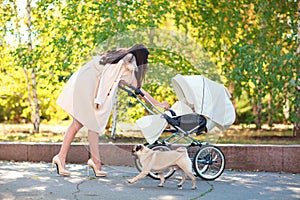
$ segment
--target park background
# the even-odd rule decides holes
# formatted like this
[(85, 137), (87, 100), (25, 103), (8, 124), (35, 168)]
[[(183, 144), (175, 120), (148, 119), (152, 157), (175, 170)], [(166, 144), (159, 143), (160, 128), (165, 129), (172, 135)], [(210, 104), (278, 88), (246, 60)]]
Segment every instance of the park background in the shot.
[[(299, 144), (300, 128), (299, 55), (300, 51), (299, 38), (299, 15), (300, 3), (294, 0), (282, 1), (236, 1), (232, 0), (224, 1), (148, 1), (91, 1), (87, 0), (61, 1), (46, 0), (36, 1), (24, 1), (4, 0), (0, 5), (1, 16), (0, 41), (1, 56), (0, 71), (0, 121), (2, 125), (1, 140), (19, 140), (31, 138), (30, 135), (38, 133), (42, 137), (54, 138), (55, 131), (44, 132), (43, 125), (48, 125), (54, 128), (69, 122), (70, 116), (56, 105), (56, 100), (68, 78), (92, 56), (100, 51), (118, 47), (127, 47), (139, 42), (149, 46), (151, 53), (149, 59), (152, 70), (146, 78), (145, 89), (160, 101), (166, 100), (173, 104), (177, 99), (168, 81), (176, 72), (185, 75), (202, 74), (225, 85), (228, 89), (237, 114), (235, 127), (240, 127), (235, 134), (243, 135), (255, 130), (256, 141), (264, 140), (261, 136), (266, 136), (267, 140), (274, 136), (288, 137), (290, 142)], [(125, 103), (120, 104), (119, 120), (133, 122), (146, 113), (137, 103), (120, 95)], [(18, 136), (6, 137), (14, 133)]]

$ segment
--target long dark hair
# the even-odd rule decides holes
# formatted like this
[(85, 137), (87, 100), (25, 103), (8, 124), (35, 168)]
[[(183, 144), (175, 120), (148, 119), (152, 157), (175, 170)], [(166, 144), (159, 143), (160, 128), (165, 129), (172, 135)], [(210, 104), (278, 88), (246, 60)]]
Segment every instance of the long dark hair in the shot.
[(148, 58), (149, 52), (147, 48), (142, 44), (137, 44), (129, 48), (124, 48), (113, 50), (107, 51), (106, 53), (102, 54), (103, 56), (100, 61), (99, 63), (103, 65), (108, 64), (114, 64), (118, 63), (121, 59), (129, 53), (131, 53), (135, 56), (138, 69), (139, 70), (135, 71), (135, 76), (137, 80), (138, 87), (141, 87), (142, 82), (145, 76), (146, 72), (148, 68)]

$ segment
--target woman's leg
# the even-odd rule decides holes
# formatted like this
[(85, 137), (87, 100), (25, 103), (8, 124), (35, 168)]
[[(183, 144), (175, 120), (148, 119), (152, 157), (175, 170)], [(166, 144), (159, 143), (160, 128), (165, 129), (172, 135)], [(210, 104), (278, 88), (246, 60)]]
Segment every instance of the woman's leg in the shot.
[(73, 141), (75, 136), (80, 129), (81, 129), (83, 125), (78, 121), (74, 118), (73, 119), (73, 120), (69, 127), (68, 128), (65, 134), (62, 145), (59, 152), (57, 156), (61, 162), (62, 166), (65, 167), (65, 162), (67, 154), (70, 148), (70, 146), (72, 142)]
[(97, 170), (101, 170), (101, 163), (99, 151), (99, 142), (98, 144), (99, 137), (98, 133), (94, 131), (89, 130), (88, 133), (88, 139), (90, 147), (90, 150), (91, 158), (95, 165), (96, 169)]

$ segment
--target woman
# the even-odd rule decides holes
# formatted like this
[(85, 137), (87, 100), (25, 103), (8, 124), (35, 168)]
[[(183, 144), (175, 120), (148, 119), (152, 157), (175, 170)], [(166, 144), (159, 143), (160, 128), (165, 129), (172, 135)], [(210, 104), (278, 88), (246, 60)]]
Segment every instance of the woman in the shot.
[[(64, 176), (70, 176), (70, 172), (65, 169), (65, 160), (72, 141), (79, 130), (84, 126), (88, 128), (88, 140), (90, 147), (91, 158), (87, 161), (87, 165), (93, 169), (96, 176), (102, 177), (108, 174), (101, 170), (101, 163), (98, 144), (98, 135), (103, 133), (109, 118), (113, 103), (113, 97), (116, 93), (119, 81), (120, 82), (140, 88), (146, 72), (149, 52), (147, 48), (141, 44), (137, 44), (130, 48), (126, 49), (119, 49), (110, 51), (95, 57), (72, 75), (58, 99), (57, 104), (72, 116), (73, 120), (66, 132), (59, 153), (53, 157), (52, 165), (56, 164), (57, 168), (57, 173)], [(170, 105), (166, 102), (159, 103), (148, 93), (141, 89), (144, 94), (153, 104), (169, 110)]]

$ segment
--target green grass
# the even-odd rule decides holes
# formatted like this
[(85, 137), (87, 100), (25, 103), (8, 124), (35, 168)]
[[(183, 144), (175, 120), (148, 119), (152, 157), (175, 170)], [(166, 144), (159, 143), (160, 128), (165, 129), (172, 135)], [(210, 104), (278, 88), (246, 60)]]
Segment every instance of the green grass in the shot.
[[(251, 126), (233, 126), (226, 131), (220, 132), (216, 135), (210, 135), (192, 136), (196, 139), (224, 144), (270, 144), (285, 145), (300, 144), (300, 138), (292, 137), (292, 126), (275, 125), (273, 128), (265, 127), (261, 130), (256, 130)], [(32, 124), (0, 124), (0, 141), (11, 142), (62, 142), (64, 135), (64, 133), (67, 128), (68, 123), (53, 124), (42, 124), (40, 127), (40, 133), (36, 134), (32, 134)], [(146, 141), (140, 132), (134, 131), (122, 132), (118, 132), (116, 138), (112, 138), (109, 131), (106, 131), (106, 133), (99, 137), (101, 143), (146, 143)], [(81, 129), (73, 141), (87, 143), (87, 130)], [(163, 133), (160, 138), (166, 138), (171, 134)]]

